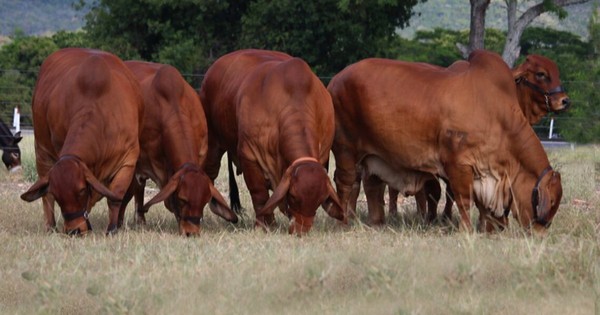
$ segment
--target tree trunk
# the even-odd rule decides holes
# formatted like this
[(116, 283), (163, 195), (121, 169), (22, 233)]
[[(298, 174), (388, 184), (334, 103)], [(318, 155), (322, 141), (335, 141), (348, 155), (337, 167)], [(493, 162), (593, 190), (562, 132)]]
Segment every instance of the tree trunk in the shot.
[[(519, 44), (521, 36), (526, 27), (537, 17), (543, 13), (548, 11), (543, 2), (533, 6), (528, 9), (517, 19), (517, 0), (505, 0), (507, 5), (508, 33), (502, 56), (505, 62), (512, 68), (516, 60), (520, 54), (520, 46)], [(554, 0), (554, 5), (560, 7), (588, 2), (590, 0)]]
[(473, 50), (484, 48), (485, 26), (485, 17), (486, 11), (490, 3), (490, 0), (470, 0), (471, 6), (470, 32), (469, 39), (469, 43), (467, 51), (461, 51), (466, 58)]

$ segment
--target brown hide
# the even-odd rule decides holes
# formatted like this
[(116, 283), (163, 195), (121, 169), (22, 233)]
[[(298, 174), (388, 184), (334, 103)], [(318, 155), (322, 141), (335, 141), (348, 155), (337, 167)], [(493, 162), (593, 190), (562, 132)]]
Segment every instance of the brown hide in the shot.
[(513, 70), (513, 76), (517, 85), (517, 89), (519, 104), (523, 113), (531, 125), (538, 123), (544, 116), (550, 112), (559, 113), (566, 111), (569, 107), (571, 103), (561, 84), (558, 67), (553, 61), (545, 57), (538, 55), (529, 55), (524, 62)]
[[(476, 51), (470, 56), (468, 65), (447, 69), (421, 64), (379, 59), (367, 59), (350, 66), (334, 77), (328, 88), (332, 95), (336, 114), (336, 135), (332, 149), (336, 159), (335, 179), (343, 206), (347, 206), (357, 175), (357, 165), (375, 175), (364, 184), (369, 202), (369, 216), (377, 221), (383, 217), (383, 181), (393, 185), (405, 177), (419, 179), (431, 174), (448, 179), (460, 211), (462, 228), (471, 229), (468, 210), (473, 202), (479, 207), (482, 219), (502, 217), (505, 208), (510, 208), (523, 226), (528, 227), (532, 224), (551, 221), (558, 208), (561, 196), (560, 175), (552, 170), (539, 182), (540, 194), (538, 211), (533, 211), (532, 192), (538, 178), (550, 164), (539, 140), (525, 119), (518, 105), (515, 85), (511, 73), (499, 56), (490, 52)], [(412, 191), (418, 191), (423, 187), (424, 181), (415, 180)]]
[[(560, 113), (568, 109), (571, 103), (561, 86), (558, 67), (555, 62), (545, 57), (537, 55), (529, 55), (523, 63), (512, 70), (517, 87), (518, 102), (524, 115), (530, 124), (536, 124), (550, 111)], [(439, 181), (434, 180), (429, 182), (426, 189), (417, 193), (417, 208), (421, 214), (425, 216), (425, 206), (427, 203), (427, 221), (432, 221), (436, 216), (440, 192)], [(390, 215), (397, 215), (397, 207), (398, 191), (390, 187), (389, 198)], [(446, 197), (446, 204), (444, 208), (444, 216), (450, 219), (452, 215), (453, 198), (451, 191), (447, 190)], [(448, 68), (457, 71), (469, 65), (467, 61), (457, 61)], [(557, 92), (550, 94), (541, 91), (553, 91)]]
[[(230, 210), (221, 194), (217, 191), (202, 168), (206, 157), (207, 147), (207, 128), (205, 116), (197, 94), (174, 67), (161, 64), (136, 61), (124, 62), (139, 81), (144, 101), (145, 112), (140, 140), (141, 153), (136, 169), (136, 179), (139, 183), (133, 183), (130, 191), (122, 206), (123, 212), (133, 193), (135, 197), (137, 217), (140, 222), (145, 222), (145, 213), (150, 206), (165, 200), (165, 206), (177, 217), (180, 233), (184, 235), (194, 235), (199, 233), (205, 205), (210, 201), (212, 210), (229, 221), (237, 222), (237, 216)], [(145, 182), (150, 177), (162, 190), (142, 208)]]
[(47, 228), (55, 229), (54, 200), (58, 202), (65, 221), (64, 230), (69, 233), (85, 233), (90, 226), (86, 215), (102, 196), (109, 198), (109, 221), (108, 232), (114, 232), (118, 224), (119, 204), (131, 181), (139, 152), (138, 140), (143, 109), (138, 83), (120, 59), (109, 53), (96, 50), (69, 48), (54, 53), (45, 60), (41, 68), (34, 92), (32, 107), (37, 171), (40, 179), (21, 197), (30, 202), (42, 196)]
[[(330, 215), (342, 220), (343, 212), (339, 206), (335, 192), (323, 166), (327, 164), (334, 131), (334, 116), (331, 98), (323, 85), (304, 61), (279, 52), (258, 50), (241, 50), (223, 56), (212, 65), (206, 74), (200, 94), (209, 125), (209, 150), (206, 167), (207, 172), (212, 179), (217, 176), (222, 155), (228, 151), (243, 174), (250, 192), (259, 225), (269, 225), (273, 223), (273, 209), (279, 204), (295, 221), (289, 231), (300, 234), (309, 230), (318, 205), (326, 201), (333, 201), (333, 205), (328, 208)], [(269, 198), (268, 189), (274, 190), (273, 196)]]

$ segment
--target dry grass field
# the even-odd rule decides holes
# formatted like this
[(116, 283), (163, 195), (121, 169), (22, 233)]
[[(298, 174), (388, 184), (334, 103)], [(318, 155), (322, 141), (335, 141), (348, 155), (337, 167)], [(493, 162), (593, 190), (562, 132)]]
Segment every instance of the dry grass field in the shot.
[[(107, 208), (103, 200), (96, 206), (90, 216), (94, 232), (82, 239), (44, 232), (41, 201), (29, 204), (20, 200), (19, 195), (27, 189), (35, 176), (33, 165), (33, 140), (30, 135), (22, 143), (25, 172), (14, 175), (0, 170), (0, 314), (302, 314), (600, 314), (600, 146), (582, 146), (571, 149), (552, 149), (549, 153), (552, 164), (562, 172), (564, 192), (562, 204), (547, 237), (541, 239), (528, 236), (513, 222), (507, 231), (492, 235), (462, 233), (446, 224), (424, 225), (415, 213), (414, 198), (409, 198), (401, 203), (401, 217), (392, 219), (386, 228), (372, 229), (358, 222), (345, 229), (320, 210), (314, 228), (308, 236), (300, 238), (287, 235), (287, 219), (278, 215), (279, 229), (270, 233), (252, 229), (254, 214), (241, 177), (237, 179), (242, 189), (242, 203), (248, 208), (241, 223), (232, 226), (206, 210), (203, 234), (195, 239), (178, 236), (174, 217), (161, 205), (150, 208), (147, 227), (132, 224), (132, 206), (128, 209), (126, 226), (114, 237), (104, 237), (107, 220)], [(226, 172), (216, 182), (222, 192), (227, 195)], [(361, 195), (360, 209), (366, 213), (366, 202)]]

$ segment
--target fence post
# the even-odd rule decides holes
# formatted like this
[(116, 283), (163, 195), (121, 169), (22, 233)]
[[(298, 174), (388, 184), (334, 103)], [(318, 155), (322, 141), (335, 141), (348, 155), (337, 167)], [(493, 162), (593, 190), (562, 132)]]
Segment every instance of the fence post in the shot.
[(555, 119), (551, 118), (549, 132), (549, 139), (551, 140), (553, 137), (553, 130), (554, 120)]
[(13, 126), (15, 129), (15, 133), (20, 131), (20, 111), (18, 107), (15, 107), (14, 110), (13, 122)]

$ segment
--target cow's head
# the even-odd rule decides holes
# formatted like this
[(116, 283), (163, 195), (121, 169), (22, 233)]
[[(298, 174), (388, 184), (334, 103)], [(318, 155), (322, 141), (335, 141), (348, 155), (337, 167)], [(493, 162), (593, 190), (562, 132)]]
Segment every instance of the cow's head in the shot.
[(59, 159), (46, 175), (33, 184), (28, 191), (21, 195), (22, 199), (29, 202), (33, 201), (50, 193), (61, 208), (61, 212), (64, 219), (64, 232), (70, 235), (85, 234), (92, 229), (88, 218), (94, 191), (114, 202), (122, 199), (111, 191), (96, 178), (84, 163), (78, 157), (71, 155), (65, 155)]
[(272, 214), (275, 207), (279, 205), (284, 199), (287, 203), (287, 207), (288, 215), (292, 220), (289, 230), (289, 234), (294, 234), (301, 235), (306, 233), (311, 229), (316, 211), (319, 206), (323, 204), (325, 209), (330, 216), (342, 221), (345, 221), (344, 212), (340, 202), (324, 167), (315, 158), (302, 158), (293, 162), (286, 170), (279, 185), (275, 188), (272, 195), (263, 208), (256, 212), (257, 218)]
[(535, 232), (544, 233), (551, 223), (558, 210), (562, 195), (561, 174), (548, 166), (539, 174), (518, 180), (513, 184), (513, 192), (517, 202), (513, 204), (512, 210), (515, 217), (524, 227), (530, 228)]
[[(523, 63), (513, 70), (513, 76), (520, 91), (527, 91), (519, 94), (519, 102), (527, 118), (532, 117), (534, 113), (538, 113), (539, 118), (549, 112), (560, 113), (570, 108), (571, 102), (569, 98), (561, 84), (558, 67), (553, 61), (545, 57), (537, 55), (529, 55)], [(527, 102), (537, 107), (535, 109), (523, 107)], [(532, 113), (525, 112), (526, 111), (532, 111)]]
[(21, 167), (21, 152), (18, 143), (23, 139), (19, 131), (15, 135), (11, 136), (4, 136), (9, 138), (4, 140), (6, 144), (1, 148), (3, 149), (2, 160), (8, 170), (12, 172), (19, 170)]
[(204, 207), (209, 203), (210, 208), (214, 213), (228, 221), (235, 223), (238, 221), (236, 214), (230, 209), (222, 195), (216, 189), (207, 175), (198, 165), (186, 163), (173, 175), (165, 186), (163, 186), (159, 193), (144, 205), (144, 210), (147, 211), (149, 207), (164, 200), (169, 210), (173, 211), (178, 221), (180, 234), (188, 236), (197, 235), (200, 233), (200, 224), (203, 218)]

